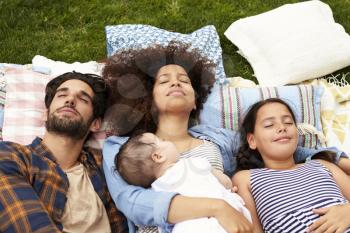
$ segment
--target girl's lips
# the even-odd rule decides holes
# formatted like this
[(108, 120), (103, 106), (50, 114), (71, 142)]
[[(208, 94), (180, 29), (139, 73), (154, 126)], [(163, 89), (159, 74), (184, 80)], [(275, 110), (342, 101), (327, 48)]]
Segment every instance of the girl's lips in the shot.
[(277, 142), (285, 142), (290, 140), (292, 138), (285, 136), (284, 137), (280, 137), (275, 139), (274, 141)]

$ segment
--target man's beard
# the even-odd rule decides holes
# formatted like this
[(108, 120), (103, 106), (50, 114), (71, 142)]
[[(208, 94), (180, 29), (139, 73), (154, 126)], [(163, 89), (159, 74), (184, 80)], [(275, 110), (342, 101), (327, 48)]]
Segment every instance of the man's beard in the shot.
[(59, 117), (54, 113), (50, 113), (49, 111), (48, 116), (48, 118), (46, 122), (46, 128), (48, 132), (51, 132), (60, 135), (66, 136), (76, 140), (84, 139), (84, 137), (88, 134), (90, 127), (91, 124), (93, 120), (93, 116), (86, 122), (84, 122), (83, 118), (79, 114), (79, 119), (75, 120), (70, 119), (66, 117)]

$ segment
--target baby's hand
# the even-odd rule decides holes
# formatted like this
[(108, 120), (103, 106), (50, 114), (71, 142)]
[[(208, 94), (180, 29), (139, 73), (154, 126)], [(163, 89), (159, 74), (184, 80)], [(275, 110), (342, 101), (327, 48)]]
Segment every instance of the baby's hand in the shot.
[(231, 189), (232, 194), (233, 193), (237, 193), (238, 191), (238, 187), (237, 186), (233, 186)]
[(231, 190), (232, 188), (232, 182), (230, 178), (222, 172), (216, 169), (212, 169), (212, 172), (214, 175), (223, 186), (227, 189)]

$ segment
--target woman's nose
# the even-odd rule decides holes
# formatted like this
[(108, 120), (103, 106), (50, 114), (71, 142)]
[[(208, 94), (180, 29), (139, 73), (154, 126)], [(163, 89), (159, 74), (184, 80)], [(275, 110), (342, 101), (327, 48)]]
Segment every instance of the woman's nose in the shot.
[(180, 86), (180, 83), (178, 79), (176, 78), (177, 79), (172, 79), (171, 82), (171, 86)]

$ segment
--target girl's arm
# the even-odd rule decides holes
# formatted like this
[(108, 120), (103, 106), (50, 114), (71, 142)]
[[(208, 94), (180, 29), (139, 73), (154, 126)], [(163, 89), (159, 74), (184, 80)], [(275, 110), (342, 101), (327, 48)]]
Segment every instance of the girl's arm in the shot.
[(237, 172), (233, 177), (232, 180), (233, 181), (233, 185), (238, 187), (238, 194), (241, 196), (244, 201), (246, 206), (250, 212), (253, 222), (253, 227), (254, 233), (262, 233), (263, 229), (259, 220), (254, 199), (251, 193), (250, 182), (250, 172), (247, 170)]
[(327, 161), (321, 160), (317, 160), (320, 162), (325, 166), (326, 166), (333, 176), (333, 178), (339, 187), (342, 193), (349, 202), (350, 200), (350, 177), (341, 169), (336, 165)]
[(348, 158), (341, 157), (339, 160), (338, 165), (349, 177), (350, 175), (350, 159)]
[[(316, 232), (314, 233), (323, 232), (326, 230), (334, 232), (345, 232), (350, 226), (350, 217), (349, 219), (350, 211), (350, 204), (345, 204), (341, 205), (337, 205), (325, 208), (316, 209), (313, 211), (317, 214), (321, 215), (320, 219), (314, 222), (309, 228), (309, 232)], [(323, 160), (319, 160), (323, 165), (327, 167), (332, 174), (335, 181), (336, 182), (345, 198), (349, 201), (350, 199), (350, 179), (348, 175), (341, 169), (337, 166), (329, 162)]]

